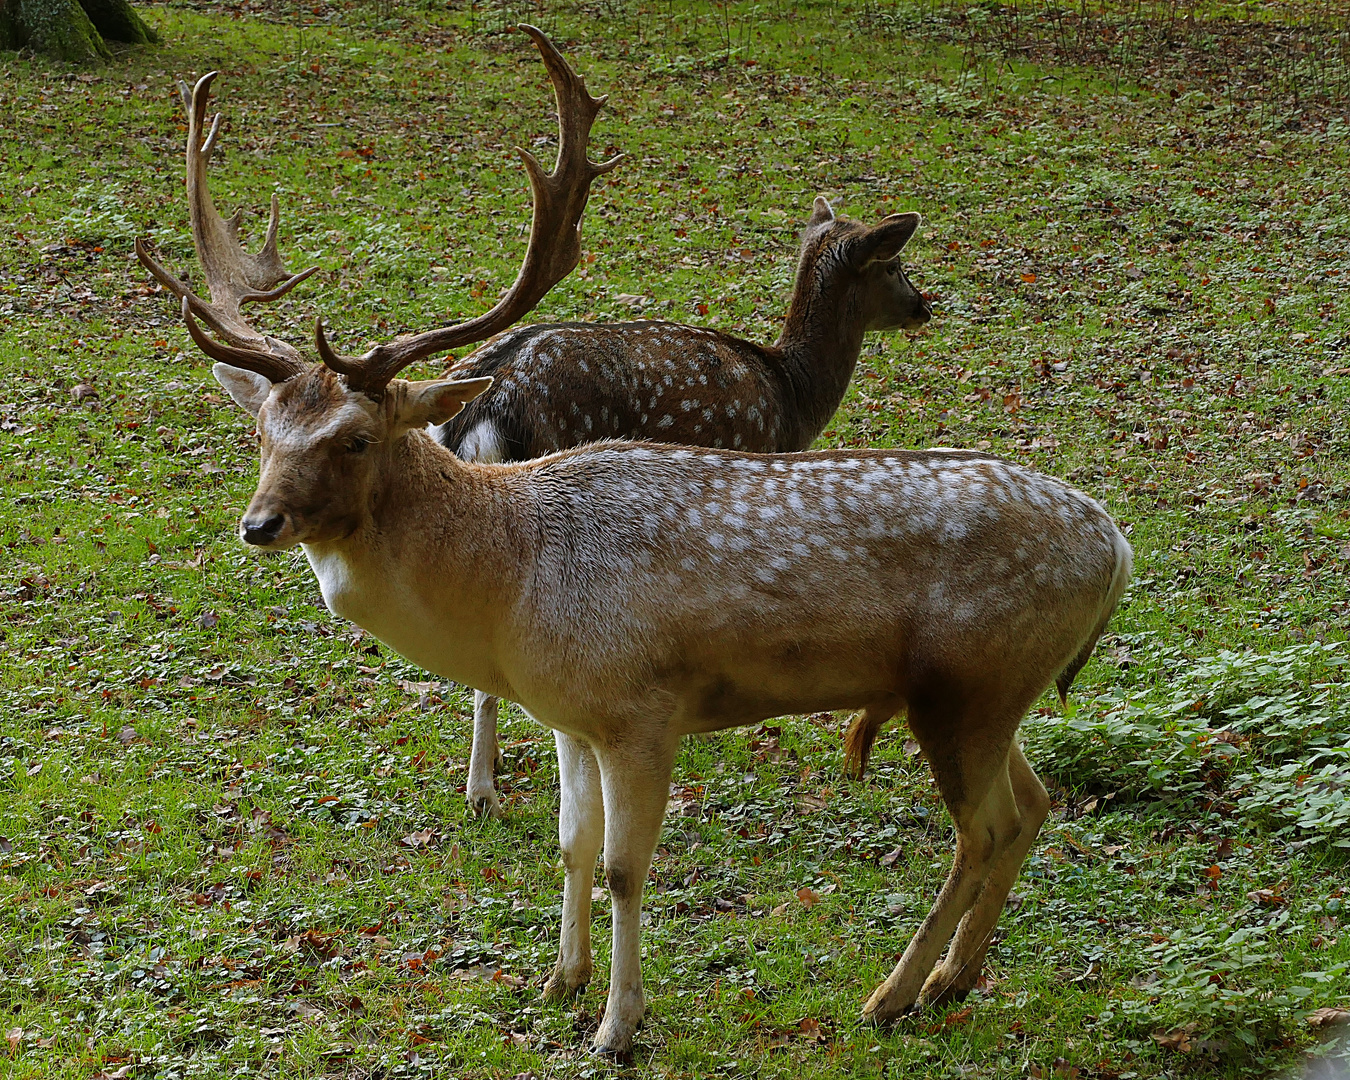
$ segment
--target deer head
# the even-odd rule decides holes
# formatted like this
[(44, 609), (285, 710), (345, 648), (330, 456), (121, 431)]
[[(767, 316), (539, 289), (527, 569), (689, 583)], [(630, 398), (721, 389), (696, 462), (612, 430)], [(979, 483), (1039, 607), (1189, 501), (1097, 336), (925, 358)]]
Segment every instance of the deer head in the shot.
[(491, 378), (414, 381), (391, 379), (376, 398), (346, 385), (344, 378), (324, 365), (317, 365), (278, 383), (253, 371), (217, 362), (212, 372), (234, 401), (256, 418), (261, 456), (259, 484), (239, 527), (242, 540), (254, 546), (277, 550), (303, 543), (320, 543), (346, 538), (364, 523), (386, 487), (388, 471), (397, 469), (402, 440), (409, 432), (447, 421), (492, 384)]
[[(858, 321), (865, 331), (916, 329), (931, 320), (931, 307), (908, 279), (901, 262), (901, 253), (922, 221), (917, 211), (887, 216), (873, 226), (836, 216), (828, 200), (817, 196), (803, 236), (795, 296), (811, 302), (841, 302), (858, 306)], [(818, 262), (826, 258), (841, 262), (845, 273), (837, 273), (838, 267), (822, 268)], [(824, 297), (818, 291), (827, 282), (839, 292), (835, 297)], [(806, 285), (814, 280), (816, 290)]]
[[(264, 463), (259, 488), (241, 524), (241, 536), (251, 544), (277, 548), (346, 534), (368, 495), (377, 460), (391, 454), (408, 430), (448, 419), (490, 384), (490, 379), (407, 382), (395, 378), (405, 367), (436, 353), (487, 339), (525, 316), (579, 262), (581, 221), (593, 180), (617, 166), (623, 155), (598, 164), (586, 156), (590, 129), (606, 98), (594, 98), (550, 40), (537, 27), (521, 26), (537, 45), (555, 88), (560, 137), (557, 167), (549, 174), (527, 150), (517, 147), (533, 191), (533, 214), (528, 247), (515, 283), (492, 309), (476, 318), (380, 344), (357, 358), (341, 355), (329, 344), (317, 319), (313, 352), (258, 332), (241, 314), (242, 305), (276, 300), (318, 270), (315, 266), (293, 276), (284, 269), (277, 251), (278, 203), (274, 195), (263, 250), (249, 255), (239, 240), (240, 213), (224, 220), (213, 205), (206, 172), (222, 120), (217, 114), (204, 137), (211, 86), (218, 73), (207, 73), (192, 87), (178, 83), (189, 122), (186, 180), (193, 240), (211, 298), (209, 303), (162, 266), (138, 238), (135, 249), (141, 262), (162, 285), (180, 298), (182, 316), (192, 340), (214, 361), (213, 374), (236, 402), (257, 419)], [(223, 340), (212, 338), (199, 323), (204, 323)]]

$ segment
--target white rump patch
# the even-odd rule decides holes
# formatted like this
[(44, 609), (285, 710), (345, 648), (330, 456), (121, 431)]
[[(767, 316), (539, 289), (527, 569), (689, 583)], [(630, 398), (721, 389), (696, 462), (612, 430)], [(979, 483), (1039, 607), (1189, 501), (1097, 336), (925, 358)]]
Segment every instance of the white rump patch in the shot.
[(505, 459), (505, 446), (501, 434), (491, 421), (483, 421), (469, 431), (461, 444), (458, 455), (464, 461), (480, 463), (502, 463)]

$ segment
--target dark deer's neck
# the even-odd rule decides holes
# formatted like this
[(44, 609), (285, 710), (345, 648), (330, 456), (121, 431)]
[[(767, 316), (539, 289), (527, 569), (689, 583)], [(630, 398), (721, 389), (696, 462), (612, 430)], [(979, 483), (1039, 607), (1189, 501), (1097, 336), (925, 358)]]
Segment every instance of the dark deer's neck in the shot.
[(860, 353), (865, 328), (852, 280), (826, 280), (817, 268), (800, 268), (782, 332), (774, 347), (781, 356), (789, 401), (785, 402), (796, 420), (795, 427), (799, 445), (782, 449), (804, 449), (819, 435), (836, 411), (849, 384)]

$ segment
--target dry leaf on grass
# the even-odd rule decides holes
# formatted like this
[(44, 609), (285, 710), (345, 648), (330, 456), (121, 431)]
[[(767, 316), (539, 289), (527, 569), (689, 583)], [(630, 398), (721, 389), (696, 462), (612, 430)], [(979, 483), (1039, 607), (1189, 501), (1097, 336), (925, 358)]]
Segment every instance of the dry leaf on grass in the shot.
[(1174, 1050), (1181, 1053), (1190, 1053), (1194, 1048), (1193, 1038), (1197, 1024), (1191, 1023), (1165, 1033), (1161, 1032), (1153, 1032), (1150, 1038), (1163, 1049)]
[(522, 977), (510, 975), (498, 968), (487, 965), (478, 965), (473, 967), (456, 970), (450, 973), (449, 978), (462, 982), (485, 981), (497, 983), (512, 988), (520, 987), (525, 981)]
[(1307, 1022), (1311, 1027), (1318, 1028), (1344, 1024), (1350, 1024), (1350, 1008), (1327, 1007), (1315, 1010), (1307, 1016)]

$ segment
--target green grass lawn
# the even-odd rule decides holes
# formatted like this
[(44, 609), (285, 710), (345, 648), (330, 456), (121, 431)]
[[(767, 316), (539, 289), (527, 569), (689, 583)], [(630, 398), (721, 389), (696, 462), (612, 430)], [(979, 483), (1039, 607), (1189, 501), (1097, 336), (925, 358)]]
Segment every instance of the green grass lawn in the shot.
[[(589, 6), (146, 6), (165, 43), (83, 71), (10, 55), (0, 61), (0, 567), (0, 1075), (32, 1078), (680, 1076), (1162, 1077), (1271, 1075), (1336, 1048), (1314, 1011), (1350, 1004), (1350, 698), (1346, 678), (1350, 549), (1350, 115), (1307, 32), (1279, 33), (1294, 5), (1226, 6), (1167, 45), (1089, 52), (1117, 23), (1062, 37), (1024, 8), (1024, 45), (1003, 51), (983, 26), (1009, 9), (851, 2), (712, 5), (613, 1)], [(936, 316), (920, 333), (869, 337), (853, 388), (820, 446), (980, 447), (1069, 479), (1107, 504), (1135, 545), (1136, 579), (1067, 710), (1047, 698), (1023, 726), (1029, 757), (1051, 786), (1056, 806), (1017, 886), (981, 990), (961, 1007), (878, 1031), (859, 1022), (861, 1001), (895, 962), (948, 868), (952, 830), (902, 725), (883, 736), (866, 782), (841, 777), (843, 714), (792, 719), (687, 745), (644, 906), (649, 1011), (631, 1063), (614, 1065), (586, 1056), (606, 982), (608, 913), (597, 904), (598, 979), (573, 1007), (541, 1003), (561, 906), (552, 736), (506, 709), (505, 822), (473, 821), (463, 803), (472, 695), (437, 682), (326, 612), (301, 553), (258, 557), (234, 538), (257, 471), (251, 425), (214, 384), (174, 312), (133, 258), (132, 238), (147, 234), (180, 270), (193, 266), (182, 188), (183, 123), (172, 79), (214, 70), (226, 122), (212, 175), (218, 204), (259, 209), (281, 192), (284, 259), (323, 271), (259, 318), (272, 333), (306, 341), (319, 311), (343, 350), (486, 309), (515, 274), (529, 205), (514, 143), (551, 153), (551, 98), (529, 40), (503, 30), (516, 17), (542, 23), (609, 105), (596, 127), (592, 153), (630, 155), (591, 197), (583, 265), (540, 304), (535, 319), (654, 317), (702, 322), (770, 341), (780, 325), (800, 228), (817, 193), (862, 221), (917, 208), (926, 220), (905, 255)]]

